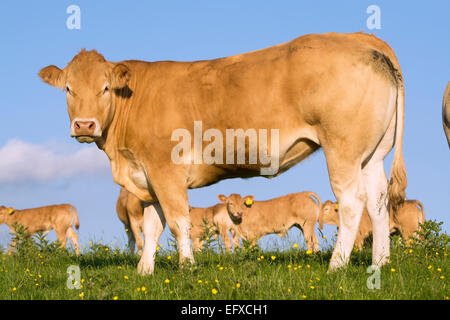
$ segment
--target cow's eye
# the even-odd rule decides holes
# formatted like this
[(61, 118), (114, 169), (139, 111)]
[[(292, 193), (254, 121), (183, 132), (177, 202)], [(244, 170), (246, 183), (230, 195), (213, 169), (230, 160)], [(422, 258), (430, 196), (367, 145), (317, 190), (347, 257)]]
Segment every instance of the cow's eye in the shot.
[(71, 94), (70, 88), (67, 86), (66, 88), (66, 92), (70, 94)]

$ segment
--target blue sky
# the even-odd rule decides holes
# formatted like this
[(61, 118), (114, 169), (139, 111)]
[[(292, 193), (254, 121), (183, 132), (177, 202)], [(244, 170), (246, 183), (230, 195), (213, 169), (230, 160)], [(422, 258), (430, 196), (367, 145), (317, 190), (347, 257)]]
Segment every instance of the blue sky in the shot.
[[(450, 153), (443, 133), (441, 117), (442, 96), (450, 75), (450, 1), (440, 1), (219, 1), (204, 0), (188, 1), (43, 1), (6, 1), (0, 3), (0, 38), (2, 42), (0, 65), (0, 112), (0, 203), (20, 209), (58, 203), (70, 203), (77, 207), (81, 224), (79, 235), (83, 245), (92, 239), (123, 244), (125, 239), (123, 227), (116, 215), (115, 208), (119, 187), (113, 183), (106, 156), (93, 145), (79, 144), (69, 136), (69, 123), (64, 93), (45, 84), (36, 76), (40, 69), (52, 63), (63, 68), (81, 48), (96, 49), (111, 61), (138, 59), (151, 61), (164, 60), (181, 60), (188, 61), (221, 57), (262, 48), (291, 40), (300, 35), (325, 32), (373, 32), (392, 46), (401, 64), (406, 86), (406, 107), (404, 139), (404, 152), (408, 178), (407, 197), (423, 201), (428, 219), (444, 220), (444, 229), (449, 233)], [(334, 199), (329, 183), (323, 152), (319, 152), (277, 178), (270, 180), (262, 178), (228, 180), (209, 187), (188, 191), (192, 206), (209, 206), (217, 203), (217, 194), (235, 192), (255, 195), (256, 199), (269, 199), (292, 192), (310, 190), (318, 193), (322, 200)], [(81, 30), (71, 30), (66, 27), (67, 7), (74, 4), (81, 8)], [(381, 12), (381, 30), (369, 30), (366, 25), (368, 5), (379, 5)], [(0, 225), (0, 245), (6, 246), (9, 241), (8, 228)], [(270, 235), (262, 241), (263, 246), (287, 244)], [(299, 232), (292, 230), (287, 241), (293, 243), (298, 242)], [(385, 160), (388, 175), (392, 160), (391, 153)], [(330, 237), (336, 228), (327, 226), (324, 233)], [(167, 243), (167, 229), (161, 241)]]

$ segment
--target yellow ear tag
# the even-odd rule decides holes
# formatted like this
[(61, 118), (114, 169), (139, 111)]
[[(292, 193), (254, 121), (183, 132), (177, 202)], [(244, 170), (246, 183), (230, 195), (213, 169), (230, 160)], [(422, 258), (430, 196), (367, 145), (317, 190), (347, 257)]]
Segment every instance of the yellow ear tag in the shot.
[(253, 200), (251, 198), (247, 198), (246, 202), (245, 202), (247, 206), (251, 206), (253, 204)]
[(339, 211), (337, 210), (339, 210), (338, 203), (336, 203), (335, 210)]
[(14, 208), (9, 208), (8, 211), (8, 212), (11, 216), (15, 211)]

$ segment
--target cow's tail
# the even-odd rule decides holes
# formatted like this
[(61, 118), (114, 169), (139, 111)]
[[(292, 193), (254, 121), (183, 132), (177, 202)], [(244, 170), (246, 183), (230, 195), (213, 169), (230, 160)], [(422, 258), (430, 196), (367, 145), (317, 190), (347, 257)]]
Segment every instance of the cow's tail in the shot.
[(69, 204), (65, 205), (71, 210), (74, 216), (75, 220), (75, 227), (78, 231), (79, 227), (79, 220), (76, 208), (73, 206)]
[(397, 81), (396, 118), (395, 143), (394, 156), (392, 165), (389, 185), (388, 190), (389, 197), (392, 208), (395, 210), (402, 205), (406, 197), (405, 191), (407, 184), (406, 169), (403, 154), (402, 146), (404, 122), (404, 97), (405, 97), (403, 81), (400, 71), (394, 70)]
[[(316, 218), (317, 220), (315, 221), (318, 221), (320, 217), (321, 207), (322, 206), (320, 198), (316, 193), (309, 191), (308, 192), (308, 196), (312, 198), (313, 199), (315, 198), (317, 202), (319, 210), (318, 210)], [(323, 228), (321, 227), (320, 227), (321, 229)]]

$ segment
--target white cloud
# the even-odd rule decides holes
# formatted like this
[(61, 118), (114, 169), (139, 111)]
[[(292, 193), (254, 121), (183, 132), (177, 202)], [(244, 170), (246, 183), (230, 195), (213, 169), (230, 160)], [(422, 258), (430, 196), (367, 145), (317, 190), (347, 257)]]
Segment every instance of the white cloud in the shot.
[(105, 154), (95, 146), (90, 146), (71, 152), (69, 146), (54, 143), (42, 144), (33, 144), (17, 139), (11, 139), (2, 147), (0, 147), (0, 183), (46, 182), (62, 178), (67, 178), (83, 174), (105, 174), (110, 168), (109, 160)]

